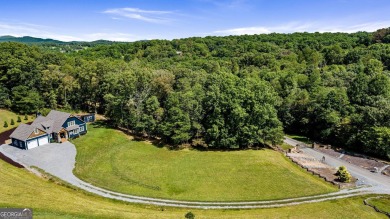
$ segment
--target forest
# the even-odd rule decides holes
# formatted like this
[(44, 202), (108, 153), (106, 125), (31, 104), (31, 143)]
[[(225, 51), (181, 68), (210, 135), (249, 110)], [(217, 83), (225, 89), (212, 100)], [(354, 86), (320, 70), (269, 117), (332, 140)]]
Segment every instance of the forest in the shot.
[(55, 46), (43, 43), (35, 45), (12, 42), (0, 42), (0, 108), (6, 108), (22, 114), (44, 112), (48, 109), (62, 109), (98, 112), (109, 118), (113, 125), (127, 128), (136, 134), (160, 138), (172, 146), (190, 145), (194, 147), (214, 149), (242, 149), (280, 143), (285, 133), (293, 133), (307, 136), (314, 140), (388, 159), (390, 158), (390, 27), (371, 33), (366, 32), (348, 33), (315, 33), (271, 34), (215, 37), (199, 37), (170, 40), (153, 40), (128, 43), (108, 42), (93, 44), (86, 47), (75, 44), (68, 45), (62, 43)]

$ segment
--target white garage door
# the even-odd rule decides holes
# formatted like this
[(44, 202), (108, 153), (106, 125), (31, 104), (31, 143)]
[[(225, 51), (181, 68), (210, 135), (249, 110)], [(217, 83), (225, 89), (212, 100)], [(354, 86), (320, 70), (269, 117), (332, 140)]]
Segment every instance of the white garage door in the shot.
[(46, 144), (48, 144), (48, 137), (46, 136), (38, 139), (39, 146)]
[(38, 142), (35, 138), (35, 140), (28, 141), (27, 143), (28, 149), (30, 149), (34, 148), (38, 146)]

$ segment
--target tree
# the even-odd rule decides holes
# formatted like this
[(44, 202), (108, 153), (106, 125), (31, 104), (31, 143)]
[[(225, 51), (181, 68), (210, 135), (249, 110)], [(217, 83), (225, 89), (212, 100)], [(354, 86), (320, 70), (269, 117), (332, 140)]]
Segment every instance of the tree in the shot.
[(347, 170), (345, 166), (340, 166), (337, 171), (336, 174), (338, 176), (338, 180), (341, 182), (348, 183), (351, 181), (352, 177), (348, 171)]
[(17, 122), (20, 123), (21, 121), (21, 117), (19, 115), (17, 118)]
[(4, 121), (4, 123), (3, 127), (6, 128), (8, 127), (8, 125), (7, 121)]
[(28, 118), (27, 114), (25, 114), (24, 119), (24, 120), (28, 120)]
[(15, 125), (14, 119), (11, 119), (10, 125), (12, 126)]

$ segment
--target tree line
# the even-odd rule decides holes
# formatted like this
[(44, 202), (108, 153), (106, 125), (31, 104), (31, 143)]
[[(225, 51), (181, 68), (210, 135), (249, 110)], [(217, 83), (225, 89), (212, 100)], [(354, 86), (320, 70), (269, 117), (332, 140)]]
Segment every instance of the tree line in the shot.
[(159, 137), (172, 145), (191, 144), (195, 146), (226, 149), (260, 146), (266, 143), (280, 143), (284, 132), (302, 134), (316, 140), (383, 157), (390, 157), (390, 46), (389, 42), (390, 28), (371, 33), (361, 32), (351, 34), (341, 33), (305, 33), (193, 38), (174, 40), (156, 40), (127, 43), (97, 44), (85, 49), (79, 49), (65, 53), (50, 50), (45, 44), (34, 46), (8, 42), (0, 44), (0, 107), (9, 108), (20, 113), (31, 113), (47, 108), (68, 108), (103, 113), (117, 126), (125, 127), (138, 134)]

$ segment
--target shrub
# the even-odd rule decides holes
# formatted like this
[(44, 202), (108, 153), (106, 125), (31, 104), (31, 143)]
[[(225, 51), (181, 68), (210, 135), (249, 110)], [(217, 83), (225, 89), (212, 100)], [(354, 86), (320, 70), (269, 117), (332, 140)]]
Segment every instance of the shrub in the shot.
[(340, 166), (337, 172), (336, 173), (337, 177), (338, 175), (338, 180), (341, 182), (345, 182), (347, 183), (351, 181), (352, 177), (348, 171), (347, 170), (345, 166)]
[(24, 117), (24, 120), (28, 120), (28, 116), (26, 114)]
[(14, 125), (15, 125), (14, 119), (11, 119), (11, 123), (9, 124)]
[(19, 115), (17, 118), (17, 122), (20, 123), (21, 121), (21, 117)]
[(188, 219), (194, 219), (195, 217), (195, 215), (191, 212), (189, 212), (185, 214), (185, 218)]
[(8, 127), (8, 125), (7, 121), (4, 121), (4, 123), (3, 127), (6, 128)]

